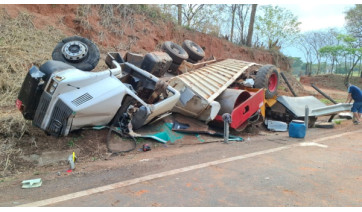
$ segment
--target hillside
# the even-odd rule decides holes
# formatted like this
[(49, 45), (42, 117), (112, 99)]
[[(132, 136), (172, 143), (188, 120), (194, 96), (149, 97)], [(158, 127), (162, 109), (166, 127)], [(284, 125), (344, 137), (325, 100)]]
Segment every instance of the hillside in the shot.
[[(274, 64), (284, 71), (289, 72), (290, 66), (286, 57), (269, 51), (238, 46), (224, 39), (209, 35), (184, 29), (175, 25), (155, 10), (147, 7), (104, 5), (0, 5), (0, 120), (0, 171), (0, 176), (7, 176), (36, 165), (23, 159), (24, 155), (40, 154), (45, 151), (67, 150), (78, 148), (82, 156), (81, 160), (92, 160), (103, 157), (106, 150), (103, 141), (99, 142), (104, 136), (104, 132), (93, 132), (82, 134), (73, 134), (66, 138), (55, 138), (46, 136), (43, 132), (32, 126), (30, 122), (24, 120), (20, 112), (16, 110), (14, 105), (23, 80), (29, 68), (33, 65), (39, 66), (47, 60), (51, 59), (51, 53), (55, 45), (63, 38), (74, 35), (79, 35), (93, 40), (101, 50), (101, 59), (104, 59), (107, 52), (115, 51), (123, 54), (128, 51), (142, 54), (159, 49), (163, 42), (170, 40), (180, 44), (186, 39), (193, 40), (205, 49), (206, 58), (213, 56), (219, 59), (232, 58), (264, 64)], [(288, 72), (288, 77), (300, 92), (304, 89)], [(96, 69), (100, 70), (105, 67), (104, 61), (101, 60)], [(282, 82), (281, 87), (284, 92), (289, 93), (285, 86)]]
[(238, 46), (224, 39), (209, 35), (184, 29), (176, 26), (171, 22), (167, 22), (165, 17), (153, 18), (148, 17), (150, 12), (158, 12), (150, 10), (133, 8), (130, 6), (122, 6), (118, 7), (110, 5), (101, 6), (101, 5), (92, 6), (88, 5), (1, 5), (0, 8), (4, 8), (11, 18), (15, 18), (21, 13), (26, 13), (31, 15), (34, 26), (39, 29), (43, 29), (48, 26), (52, 26), (59, 30), (66, 36), (70, 36), (76, 34), (90, 39), (102, 47), (104, 52), (108, 50), (114, 50), (120, 52), (129, 51), (139, 53), (145, 53), (159, 49), (163, 42), (170, 40), (180, 44), (186, 39), (192, 40), (204, 48), (206, 54), (205, 58), (209, 58), (212, 55), (219, 59), (228, 58), (232, 58), (255, 62), (263, 64), (275, 64), (283, 70), (289, 70), (290, 68), (287, 58), (281, 55), (267, 51), (252, 49)]

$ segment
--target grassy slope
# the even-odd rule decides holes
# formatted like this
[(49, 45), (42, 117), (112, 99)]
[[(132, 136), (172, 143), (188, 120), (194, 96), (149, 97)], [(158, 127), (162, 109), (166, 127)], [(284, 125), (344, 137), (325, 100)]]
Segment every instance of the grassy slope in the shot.
[(61, 32), (54, 28), (49, 26), (41, 30), (36, 29), (33, 24), (31, 15), (24, 13), (19, 14), (18, 18), (12, 19), (4, 10), (0, 10), (0, 101), (0, 171), (0, 176), (15, 168), (15, 164), (13, 162), (14, 158), (22, 152), (22, 149), (18, 147), (18, 143), (22, 140), (32, 141), (31, 129), (32, 127), (30, 122), (24, 120), (20, 112), (15, 109), (15, 102), (23, 80), (31, 64), (38, 66), (47, 60), (52, 56), (48, 53), (52, 51), (54, 44), (58, 42), (64, 36)]

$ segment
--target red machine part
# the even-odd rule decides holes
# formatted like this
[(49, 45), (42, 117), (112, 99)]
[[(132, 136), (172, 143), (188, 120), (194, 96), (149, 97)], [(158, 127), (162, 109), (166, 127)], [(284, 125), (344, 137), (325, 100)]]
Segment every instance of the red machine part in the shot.
[(22, 101), (18, 99), (16, 101), (16, 106), (18, 110), (22, 111), (23, 109)]
[(221, 108), (218, 114), (214, 120), (216, 121), (223, 122), (222, 116), (225, 112), (231, 114), (232, 120), (230, 127), (234, 129), (238, 129), (254, 114), (264, 105), (264, 93), (263, 88), (255, 92), (248, 91), (244, 90), (232, 89), (226, 89), (216, 100), (221, 104)]
[(274, 92), (277, 88), (278, 82), (278, 77), (277, 72), (273, 72), (270, 76), (268, 83), (268, 88), (270, 92)]

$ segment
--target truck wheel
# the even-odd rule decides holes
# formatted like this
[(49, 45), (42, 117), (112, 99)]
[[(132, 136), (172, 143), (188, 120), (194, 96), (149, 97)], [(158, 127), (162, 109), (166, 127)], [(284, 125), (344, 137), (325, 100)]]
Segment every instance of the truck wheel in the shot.
[(194, 61), (198, 61), (203, 59), (205, 55), (205, 53), (201, 47), (197, 44), (190, 40), (185, 40), (182, 45), (182, 46), (188, 54), (190, 59), (192, 59)]
[(315, 125), (317, 118), (318, 117), (312, 116), (308, 118), (308, 128), (313, 128)]
[(64, 39), (56, 45), (52, 53), (52, 59), (57, 61), (61, 61), (71, 65), (81, 70), (86, 71), (90, 71), (94, 69), (98, 63), (100, 58), (100, 53), (98, 48), (93, 42), (88, 39), (78, 36), (73, 36)]
[(196, 64), (198, 61), (193, 60), (189, 58), (188, 57), (187, 62), (194, 64)]
[(167, 53), (172, 58), (173, 62), (177, 64), (180, 64), (184, 61), (182, 60), (187, 60), (189, 56), (185, 50), (180, 46), (170, 41), (165, 41), (167, 42), (163, 43), (162, 47), (161, 47), (163, 51)]
[(279, 75), (277, 70), (275, 66), (271, 65), (265, 65), (260, 68), (257, 73), (256, 76), (254, 87), (257, 88), (264, 88), (266, 89), (265, 96), (266, 99), (269, 99), (276, 95), (279, 81)]
[(171, 67), (170, 65), (168, 72), (173, 74), (177, 75), (177, 72), (180, 65), (179, 64), (171, 63)]

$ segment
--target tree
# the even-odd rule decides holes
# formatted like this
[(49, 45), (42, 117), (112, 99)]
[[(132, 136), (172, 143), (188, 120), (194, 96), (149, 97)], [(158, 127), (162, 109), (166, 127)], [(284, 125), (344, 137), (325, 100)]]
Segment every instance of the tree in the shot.
[(311, 45), (309, 44), (308, 40), (308, 36), (307, 34), (303, 34), (297, 38), (300, 38), (296, 40), (298, 43), (298, 48), (303, 52), (305, 60), (306, 60), (305, 73), (306, 75), (311, 76), (312, 72), (313, 56), (313, 50)]
[(231, 9), (232, 16), (231, 25), (230, 40), (232, 43), (233, 39), (234, 26), (235, 18), (235, 13), (238, 5), (234, 4), (232, 4), (230, 9)]
[(178, 12), (178, 16), (177, 21), (178, 19), (178, 25), (181, 26), (182, 24), (182, 4), (177, 4)]
[(322, 54), (318, 50), (324, 46), (328, 45), (329, 40), (328, 40), (330, 37), (329, 32), (323, 31), (310, 31), (302, 34), (301, 36), (303, 40), (303, 42), (299, 43), (301, 49), (305, 48), (306, 45), (309, 50), (310, 50), (311, 57), (317, 61), (317, 68), (316, 75), (320, 74), (321, 69)]
[(342, 54), (342, 51), (341, 46), (324, 46), (319, 50), (321, 54), (323, 57), (327, 57), (331, 59), (332, 63), (331, 63), (332, 65), (330, 73), (333, 73), (335, 62), (337, 62), (337, 57)]
[[(341, 41), (339, 45), (331, 46), (326, 46), (321, 48), (320, 51), (323, 54), (329, 54), (335, 56), (333, 57), (339, 56), (343, 56), (345, 61), (345, 71), (347, 74), (344, 82), (346, 86), (349, 81), (350, 76), (351, 76), (354, 69), (361, 59), (362, 57), (362, 48), (359, 44), (358, 40), (352, 36), (348, 35), (341, 34), (336, 38), (340, 41)], [(350, 60), (350, 66), (348, 69), (347, 64), (347, 60)]]
[[(204, 7), (206, 5), (202, 4), (188, 4), (183, 8), (182, 12), (186, 20), (186, 26), (188, 27), (192, 27), (192, 24), (195, 24), (195, 22), (199, 22), (202, 21), (203, 17), (202, 16), (201, 20), (195, 20)], [(193, 21), (194, 23), (191, 22)]]
[(362, 4), (356, 4), (354, 8), (352, 8), (346, 12), (346, 14), (345, 18), (347, 23), (346, 24), (346, 28), (349, 33), (358, 39), (359, 39), (359, 42), (362, 42)]
[(301, 71), (304, 64), (300, 57), (288, 57), (288, 61), (289, 59), (291, 66), (292, 64), (292, 73), (299, 76), (301, 75)]
[(252, 43), (251, 45), (252, 40), (254, 25), (255, 16), (256, 14), (257, 4), (253, 4), (252, 7), (252, 9), (250, 17), (249, 27), (248, 32), (246, 45), (249, 47), (251, 47)]
[(246, 35), (247, 23), (248, 19), (247, 19), (251, 5), (244, 4), (240, 4), (237, 8), (238, 23), (239, 35), (239, 44), (242, 45), (246, 45)]
[(267, 43), (269, 49), (279, 49), (283, 46), (289, 44), (300, 31), (299, 27), (300, 23), (295, 15), (288, 10), (277, 6), (266, 5), (260, 7), (259, 14), (257, 17), (256, 25), (255, 28), (261, 36), (261, 37), (265, 38), (265, 42)]
[(349, 79), (355, 67), (361, 59), (362, 57), (362, 48), (359, 43), (359, 41), (354, 37), (349, 35), (345, 35), (341, 34), (339, 38), (344, 42), (343, 50), (346, 56), (350, 56), (351, 62), (350, 70), (349, 70), (347, 75), (345, 79), (345, 85), (347, 85), (349, 81)]
[(224, 19), (220, 14), (224, 9), (225, 5), (193, 4), (186, 4), (188, 5), (183, 5), (182, 9), (183, 18), (183, 22), (187, 28), (193, 29), (205, 33), (212, 34), (219, 37), (222, 23), (223, 23)]

